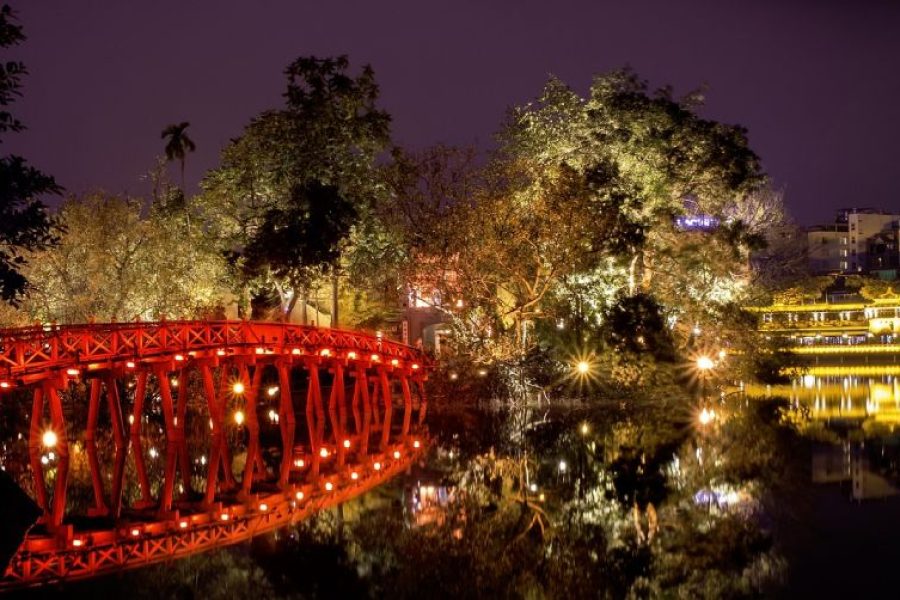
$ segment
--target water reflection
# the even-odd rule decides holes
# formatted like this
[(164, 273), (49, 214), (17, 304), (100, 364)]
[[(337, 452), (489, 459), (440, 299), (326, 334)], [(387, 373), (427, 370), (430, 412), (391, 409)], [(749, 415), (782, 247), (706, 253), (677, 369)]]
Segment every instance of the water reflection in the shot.
[(795, 408), (803, 407), (808, 410), (812, 419), (825, 421), (836, 420), (879, 422), (894, 425), (900, 423), (900, 377), (888, 374), (876, 376), (841, 375), (819, 376), (807, 374), (795, 377), (789, 385), (747, 385), (746, 390), (747, 395), (753, 397), (787, 397)]
[(896, 427), (900, 422), (900, 377), (887, 373), (879, 375), (863, 376), (848, 374), (821, 376), (809, 374), (795, 377), (788, 386), (747, 386), (747, 394), (751, 397), (783, 397), (789, 400), (799, 432), (816, 441), (812, 449), (811, 481), (818, 484), (845, 483), (849, 485), (848, 496), (854, 500), (881, 498), (900, 494), (900, 434)]

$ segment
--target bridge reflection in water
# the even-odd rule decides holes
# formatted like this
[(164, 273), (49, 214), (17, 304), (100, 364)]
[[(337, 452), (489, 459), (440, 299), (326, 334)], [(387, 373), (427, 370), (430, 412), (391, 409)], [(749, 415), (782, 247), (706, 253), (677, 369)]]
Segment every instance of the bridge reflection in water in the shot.
[[(19, 484), (31, 491), (42, 515), (4, 571), (0, 589), (82, 578), (177, 558), (233, 543), (294, 523), (321, 509), (344, 502), (380, 484), (411, 466), (428, 442), (424, 428), (427, 358), (411, 347), (359, 333), (286, 324), (243, 322), (161, 322), (0, 330), (0, 403), (30, 404), (30, 413), (17, 436), (26, 447), (28, 469), (20, 469)], [(76, 494), (69, 494), (70, 483), (77, 489), (77, 474), (90, 474)]]

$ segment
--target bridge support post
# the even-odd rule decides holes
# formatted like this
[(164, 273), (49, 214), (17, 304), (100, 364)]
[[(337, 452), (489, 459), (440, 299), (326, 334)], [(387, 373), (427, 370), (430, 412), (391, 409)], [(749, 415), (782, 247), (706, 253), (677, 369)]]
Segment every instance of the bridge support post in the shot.
[(379, 448), (382, 452), (386, 450), (388, 445), (391, 431), (391, 421), (393, 408), (392, 405), (392, 396), (390, 383), (388, 379), (386, 371), (384, 367), (379, 367), (378, 371), (378, 375), (381, 385), (381, 391), (384, 401), (384, 420), (381, 433), (381, 439)]
[(258, 364), (254, 367), (253, 375), (251, 380), (246, 364), (242, 364), (240, 368), (240, 380), (245, 383), (245, 395), (246, 399), (245, 414), (245, 421), (248, 434), (247, 455), (241, 489), (242, 493), (245, 497), (251, 493), (254, 480), (258, 472), (264, 476), (266, 472), (261, 453), (259, 435), (260, 430), (257, 412), (257, 402), (262, 376), (262, 366)]
[(45, 383), (44, 392), (49, 398), (51, 421), (57, 436), (57, 442), (55, 449), (58, 460), (54, 489), (50, 527), (55, 529), (61, 526), (63, 521), (65, 512), (68, 478), (69, 460), (68, 443), (65, 419), (58, 390), (53, 383)]
[(411, 423), (412, 409), (412, 401), (408, 379), (405, 374), (401, 374), (400, 377), (401, 388), (404, 405), (404, 413), (401, 434), (401, 436), (404, 440), (408, 436)]
[(136, 508), (149, 508), (153, 503), (143, 450), (141, 436), (143, 411), (148, 373), (144, 369), (138, 373), (135, 389), (130, 432), (132, 451), (142, 499), (136, 504)]
[(125, 434), (121, 401), (117, 380), (110, 376), (107, 381), (107, 401), (110, 418), (112, 424), (115, 449), (115, 459), (113, 475), (113, 481), (110, 493), (110, 501), (111, 509), (115, 518), (120, 516), (122, 505), (125, 466), (128, 452), (128, 439)]
[(293, 452), (296, 423), (291, 390), (290, 367), (290, 362), (281, 358), (276, 364), (278, 372), (280, 401), (279, 406), (279, 420), (282, 438), (282, 457), (279, 478), (279, 487), (284, 489), (289, 485), (290, 474), (293, 458)]
[(42, 426), (44, 407), (43, 387), (35, 387), (33, 394), (33, 400), (29, 431), (29, 455), (37, 503), (44, 513), (45, 520), (49, 518), (50, 510), (46, 485), (43, 472), (43, 466), (41, 461), (42, 447)]
[(90, 381), (89, 401), (87, 426), (85, 433), (85, 443), (88, 456), (90, 473), (95, 503), (94, 508), (88, 513), (97, 516), (106, 516), (109, 511), (104, 499), (102, 476), (98, 456), (95, 437), (99, 408), (99, 400), (102, 392), (101, 387), (102, 383), (99, 378), (95, 378)]

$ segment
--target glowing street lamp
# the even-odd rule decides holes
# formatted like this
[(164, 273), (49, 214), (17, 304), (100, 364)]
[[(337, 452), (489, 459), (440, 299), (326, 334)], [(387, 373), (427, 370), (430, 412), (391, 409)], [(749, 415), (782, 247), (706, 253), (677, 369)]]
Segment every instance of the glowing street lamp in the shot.
[(53, 430), (49, 429), (43, 433), (42, 438), (42, 443), (44, 447), (48, 448), (52, 448), (56, 446), (58, 442), (58, 438), (56, 433)]
[(714, 410), (703, 408), (700, 412), (698, 416), (699, 423), (703, 426), (705, 426), (709, 424), (716, 418), (716, 414)]
[(706, 356), (701, 356), (697, 358), (696, 363), (697, 368), (702, 372), (708, 371), (714, 368), (715, 364), (712, 359)]
[(576, 364), (576, 371), (581, 375), (587, 375), (590, 371), (590, 363), (582, 360)]

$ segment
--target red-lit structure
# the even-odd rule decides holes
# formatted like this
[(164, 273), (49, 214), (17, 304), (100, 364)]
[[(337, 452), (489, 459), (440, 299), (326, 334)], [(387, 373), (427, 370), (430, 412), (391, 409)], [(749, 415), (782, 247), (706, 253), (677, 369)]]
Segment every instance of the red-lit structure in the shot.
[[(43, 511), (42, 521), (25, 540), (0, 580), (0, 589), (87, 577), (176, 558), (240, 541), (295, 522), (320, 509), (341, 503), (406, 470), (425, 446), (423, 422), (427, 406), (424, 390), (428, 359), (412, 347), (360, 333), (279, 323), (175, 321), (171, 322), (38, 327), (0, 330), (0, 403), (31, 399), (28, 450), (35, 500)], [(71, 452), (86, 453), (94, 502), (85, 515), (73, 515), (67, 500)], [(192, 469), (186, 427), (190, 419), (209, 420), (203, 462), (206, 467), (203, 490), (192, 485)], [(154, 481), (147, 469), (148, 452), (142, 441), (152, 411), (165, 437), (162, 474)], [(268, 403), (269, 428), (277, 423), (279, 440), (266, 462), (259, 427)], [(103, 464), (98, 451), (98, 423), (109, 419), (113, 464)], [(67, 421), (61, 394), (88, 403), (85, 422)], [(237, 431), (247, 454), (242, 476), (233, 474), (232, 441)], [(124, 500), (129, 457), (133, 464), (132, 502)], [(55, 455), (50, 468), (45, 457), (49, 447)]]

